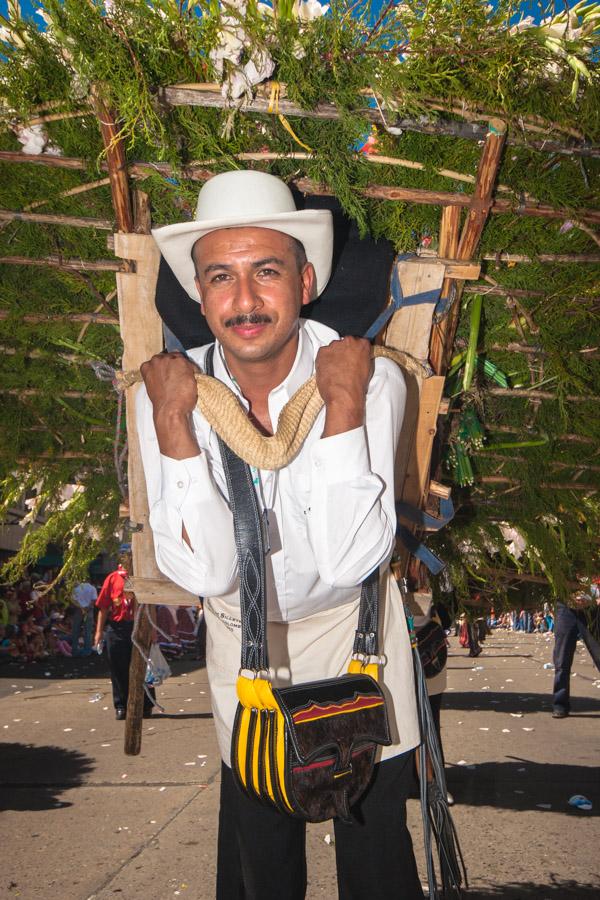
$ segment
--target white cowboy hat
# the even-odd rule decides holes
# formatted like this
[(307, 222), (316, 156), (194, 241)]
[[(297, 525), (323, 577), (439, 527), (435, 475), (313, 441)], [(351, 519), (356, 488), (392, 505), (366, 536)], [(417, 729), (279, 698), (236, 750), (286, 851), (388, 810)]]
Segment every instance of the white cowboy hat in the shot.
[(237, 170), (213, 176), (200, 190), (195, 220), (154, 229), (152, 234), (162, 253), (178, 280), (193, 300), (199, 302), (200, 298), (195, 282), (195, 269), (191, 254), (195, 242), (208, 233), (224, 228), (253, 226), (280, 231), (297, 239), (304, 247), (308, 261), (314, 266), (316, 277), (316, 296), (322, 293), (330, 277), (333, 247), (333, 229), (332, 216), (329, 210), (297, 210), (290, 189), (279, 178), (262, 172), (246, 170)]

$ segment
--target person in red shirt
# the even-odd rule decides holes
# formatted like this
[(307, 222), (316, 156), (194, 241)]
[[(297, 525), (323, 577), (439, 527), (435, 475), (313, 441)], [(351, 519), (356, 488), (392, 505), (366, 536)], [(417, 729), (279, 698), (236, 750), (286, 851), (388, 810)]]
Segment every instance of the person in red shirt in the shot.
[[(123, 721), (126, 717), (127, 703), (129, 689), (129, 670), (131, 658), (135, 603), (134, 593), (125, 589), (125, 584), (128, 574), (124, 566), (120, 563), (118, 568), (106, 577), (95, 604), (99, 611), (94, 640), (95, 645), (100, 644), (104, 635), (110, 669), (114, 705), (116, 718)], [(144, 699), (144, 717), (149, 718), (152, 713), (152, 702), (146, 693)]]

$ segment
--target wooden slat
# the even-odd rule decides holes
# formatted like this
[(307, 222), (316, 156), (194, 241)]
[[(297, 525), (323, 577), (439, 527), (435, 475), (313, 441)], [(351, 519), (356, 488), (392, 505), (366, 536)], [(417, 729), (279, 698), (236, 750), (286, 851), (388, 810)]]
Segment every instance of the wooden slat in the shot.
[[(393, 315), (386, 331), (385, 340), (386, 345), (409, 353), (417, 359), (424, 360), (428, 359), (433, 304), (422, 304), (422, 305), (402, 307)], [(421, 293), (440, 289), (444, 279), (445, 267), (441, 265), (430, 265), (430, 260), (411, 259), (397, 263), (400, 284), (405, 298)]]
[(445, 380), (443, 377), (434, 376), (423, 381), (421, 389), (419, 411), (415, 434), (415, 438), (405, 475), (401, 496), (404, 501), (418, 508), (422, 507), (425, 500), (429, 485), (429, 470), (432, 447), (437, 428), (437, 417)]
[(162, 604), (173, 605), (196, 606), (199, 598), (167, 579), (159, 573), (160, 577), (156, 578), (149, 578), (134, 576), (127, 580), (136, 595), (137, 600), (142, 603), (155, 605)]
[[(115, 251), (118, 256), (136, 261), (136, 274), (118, 273), (117, 280), (120, 326), (124, 349), (122, 364), (124, 369), (138, 369), (142, 363), (163, 348), (162, 324), (154, 305), (154, 293), (160, 256), (157, 246), (150, 235), (116, 233), (115, 238)], [(156, 564), (151, 530), (149, 524), (149, 511), (135, 415), (135, 398), (140, 386), (136, 385), (128, 390), (126, 397), (128, 452), (128, 481), (130, 516), (133, 522), (142, 526), (142, 530), (132, 534), (133, 575), (144, 578), (163, 579)], [(141, 748), (141, 729), (143, 706), (143, 683), (146, 665), (138, 650), (132, 653), (130, 672), (130, 699), (128, 703), (125, 736), (125, 754), (138, 755)], [(150, 645), (150, 630), (146, 621), (142, 628), (140, 645), (146, 654)]]

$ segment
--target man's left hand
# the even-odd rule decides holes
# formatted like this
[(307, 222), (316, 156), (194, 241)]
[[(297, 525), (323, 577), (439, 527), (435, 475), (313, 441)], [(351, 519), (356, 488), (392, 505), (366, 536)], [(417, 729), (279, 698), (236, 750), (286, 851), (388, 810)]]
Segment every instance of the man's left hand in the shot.
[(352, 337), (347, 337), (320, 348), (317, 354), (315, 368), (317, 386), (325, 404), (326, 410), (326, 420), (323, 438), (345, 432), (362, 426), (365, 420), (366, 398), (369, 383), (373, 373), (373, 362), (370, 342), (365, 339)]

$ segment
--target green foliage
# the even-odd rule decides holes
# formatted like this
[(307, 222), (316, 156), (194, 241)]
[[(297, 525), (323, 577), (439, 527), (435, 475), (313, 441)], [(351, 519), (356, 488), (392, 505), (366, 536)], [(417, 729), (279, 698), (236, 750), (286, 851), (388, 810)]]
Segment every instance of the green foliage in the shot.
[[(414, 251), (424, 243), (437, 248), (440, 207), (367, 199), (362, 191), (371, 184), (471, 194), (481, 150), (477, 142), (396, 129), (398, 118), (471, 117), (483, 124), (495, 115), (509, 124), (509, 139), (498, 176), (497, 195), (518, 204), (523, 196), (566, 210), (571, 221), (493, 214), (485, 227), (480, 254), (598, 254), (598, 245), (577, 224), (581, 209), (598, 207), (599, 160), (535, 150), (532, 141), (597, 140), (600, 132), (597, 50), (598, 26), (592, 4), (580, 4), (540, 25), (526, 28), (509, 0), (490, 6), (483, 0), (417, 0), (388, 4), (376, 15), (368, 1), (334, 0), (329, 13), (306, 23), (298, 19), (296, 3), (279, 1), (270, 15), (254, 0), (248, 0), (245, 13), (216, 1), (116, 0), (107, 14), (101, 0), (44, 0), (45, 33), (27, 20), (5, 21), (0, 72), (0, 150), (19, 150), (18, 128), (41, 116), (47, 138), (65, 155), (83, 160), (83, 168), (70, 169), (0, 162), (1, 208), (113, 220), (109, 186), (67, 193), (104, 177), (104, 150), (93, 106), (99, 97), (114, 113), (129, 162), (170, 163), (172, 175), (149, 166), (135, 184), (150, 195), (155, 226), (193, 217), (199, 183), (185, 176), (185, 165), (198, 160), (215, 172), (251, 165), (287, 178), (307, 177), (328, 187), (364, 233), (389, 237), (400, 251)], [(468, 297), (465, 293), (454, 352), (464, 354), (473, 335), (466, 388), (460, 371), (447, 383), (452, 405), (446, 437), (447, 463), (460, 473), (455, 523), (430, 541), (449, 559), (459, 593), (481, 586), (477, 566), (519, 566), (547, 575), (557, 592), (574, 572), (593, 565), (599, 519), (597, 498), (600, 434), (595, 404), (571, 399), (598, 392), (600, 356), (585, 349), (600, 346), (597, 265), (535, 262), (513, 266), (491, 260), (484, 264), (481, 283), (482, 312), (478, 335), (470, 328)], [(96, 380), (89, 362), (103, 360), (118, 368), (122, 349), (117, 327), (73, 320), (73, 314), (117, 315), (114, 274), (6, 265), (0, 271), (0, 374), (4, 426), (0, 446), (3, 510), (35, 492), (47, 525), (27, 533), (22, 549), (3, 574), (10, 578), (43, 553), (47, 541), (63, 543), (66, 569), (73, 576), (116, 537), (118, 494), (113, 464), (117, 400), (110, 386)], [(306, 109), (333, 103), (340, 112), (339, 120), (288, 117), (296, 139), (275, 115), (245, 112), (238, 101), (226, 109), (166, 106), (160, 93), (163, 86), (227, 79), (260, 53), (269, 54), (290, 101)], [(0, 224), (0, 256), (102, 259), (110, 255), (104, 230), (4, 220)], [(371, 129), (363, 113), (376, 101), (379, 110), (373, 132), (376, 154), (417, 163), (421, 168), (375, 163), (357, 150)], [(497, 523), (510, 522), (527, 538), (523, 560), (510, 558)], [(505, 374), (512, 388), (534, 386), (555, 396), (539, 402), (495, 393)], [(519, 443), (487, 452), (471, 435), (474, 417), (485, 426), (487, 443)], [(224, 32), (241, 38), (239, 59), (220, 55)], [(281, 158), (243, 162), (236, 155), (266, 150)], [(85, 487), (63, 507), (65, 484)], [(485, 291), (494, 287), (520, 293), (514, 301)], [(586, 492), (554, 487), (570, 481), (591, 486)], [(537, 356), (514, 348), (524, 343), (540, 348)], [(569, 433), (590, 443), (565, 440)], [(512, 479), (485, 483), (485, 477)]]

